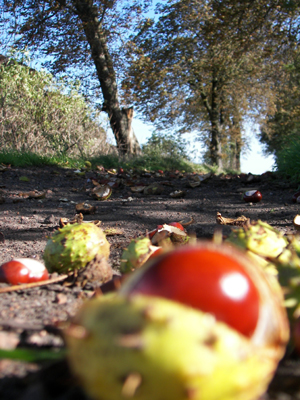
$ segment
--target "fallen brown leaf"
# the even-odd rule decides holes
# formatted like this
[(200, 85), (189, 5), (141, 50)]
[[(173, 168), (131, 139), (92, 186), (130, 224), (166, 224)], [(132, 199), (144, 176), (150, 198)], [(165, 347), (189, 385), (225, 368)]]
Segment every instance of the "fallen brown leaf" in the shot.
[(250, 225), (250, 219), (242, 215), (242, 216), (235, 218), (227, 218), (222, 216), (220, 212), (217, 212), (216, 221), (218, 224), (223, 225), (242, 226), (242, 227)]

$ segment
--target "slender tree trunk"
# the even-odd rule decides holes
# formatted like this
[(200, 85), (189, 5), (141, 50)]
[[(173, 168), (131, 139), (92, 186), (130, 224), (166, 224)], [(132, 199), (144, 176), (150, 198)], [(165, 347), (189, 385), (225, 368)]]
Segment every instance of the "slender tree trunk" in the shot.
[(209, 147), (210, 152), (210, 156), (211, 164), (217, 166), (220, 170), (222, 167), (222, 159), (220, 150), (220, 127), (218, 119), (216, 121), (213, 117), (210, 122), (211, 122), (211, 132), (210, 149)]
[(202, 83), (201, 84), (200, 94), (202, 102), (205, 107), (207, 111), (210, 123), (211, 129), (210, 141), (209, 148), (209, 155), (210, 163), (217, 166), (220, 170), (222, 167), (221, 144), (221, 134), (220, 113), (218, 80), (214, 78), (212, 80), (212, 86), (211, 103), (210, 103), (204, 87)]
[(97, 12), (93, 6), (93, 2), (89, 0), (72, 0), (78, 16), (82, 22), (84, 31), (91, 50), (92, 57), (95, 65), (103, 96), (104, 102), (102, 110), (108, 114), (110, 121), (110, 125), (116, 140), (118, 150), (121, 155), (130, 154), (141, 154), (141, 149), (132, 128), (133, 108), (121, 108), (119, 103), (117, 85), (115, 72), (110, 54), (107, 46), (107, 42), (105, 33), (98, 18)]
[(232, 118), (232, 128), (231, 126), (232, 132), (232, 140), (234, 143), (235, 149), (234, 154), (233, 165), (236, 170), (240, 171), (241, 167), (241, 162), (240, 162), (242, 146), (242, 137), (240, 121), (239, 115), (237, 115)]
[(241, 169), (241, 151), (242, 147), (241, 134), (240, 135), (237, 139), (236, 137), (236, 144), (235, 161), (235, 169), (238, 171), (242, 170)]
[(220, 111), (218, 87), (218, 80), (213, 77), (212, 84), (212, 95), (210, 116), (211, 130), (210, 153), (211, 164), (216, 165), (220, 170), (222, 167), (221, 144), (221, 136), (220, 115)]

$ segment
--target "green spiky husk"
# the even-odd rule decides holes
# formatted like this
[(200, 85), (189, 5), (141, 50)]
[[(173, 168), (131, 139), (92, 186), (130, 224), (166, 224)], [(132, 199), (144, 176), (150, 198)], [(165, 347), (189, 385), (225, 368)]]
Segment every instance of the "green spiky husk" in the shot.
[(147, 237), (141, 237), (136, 239), (132, 239), (128, 247), (123, 251), (121, 259), (120, 270), (123, 273), (127, 273), (131, 272), (142, 265), (148, 258), (151, 253), (150, 246), (151, 248), (151, 240)]
[(224, 324), (216, 321), (212, 315), (194, 309), (166, 299), (137, 295), (127, 298), (116, 294), (93, 299), (84, 305), (66, 331), (66, 340), (71, 368), (81, 381), (88, 394), (95, 400), (124, 400), (127, 396), (134, 400), (151, 400), (155, 399), (176, 400), (254, 400), (264, 393), (279, 361), (269, 354), (268, 350), (255, 346), (252, 342)]
[(276, 268), (278, 273), (278, 279), (283, 290), (285, 298), (285, 304), (288, 314), (290, 321), (294, 321), (300, 317), (300, 269), (299, 246), (300, 242), (298, 237), (293, 236), (289, 238), (289, 244), (279, 257), (273, 260), (272, 261)]
[(69, 271), (83, 268), (99, 254), (108, 259), (110, 250), (110, 246), (103, 231), (93, 223), (76, 224), (67, 225), (55, 232), (48, 240), (44, 252), (43, 257), (46, 266), (49, 272), (55, 272), (65, 273)]
[(259, 221), (245, 228), (234, 229), (226, 242), (237, 246), (245, 251), (247, 255), (267, 272), (272, 275), (276, 275), (280, 284), (283, 289), (285, 300), (285, 305), (291, 322), (300, 317), (300, 243), (299, 236), (292, 235), (285, 237), (276, 229), (261, 221)]
[(288, 241), (279, 231), (272, 227), (268, 224), (261, 221), (257, 221), (256, 223), (250, 225), (249, 227), (245, 228), (234, 229), (228, 239), (229, 242), (235, 245), (240, 248), (249, 250), (263, 257), (274, 258), (281, 254), (284, 248), (286, 248)]

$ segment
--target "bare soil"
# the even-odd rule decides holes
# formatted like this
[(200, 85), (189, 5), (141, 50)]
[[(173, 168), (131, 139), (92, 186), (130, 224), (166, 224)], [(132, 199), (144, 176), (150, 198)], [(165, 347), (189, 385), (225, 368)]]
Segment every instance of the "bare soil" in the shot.
[[(282, 180), (274, 173), (268, 173), (258, 176), (246, 175), (234, 176), (226, 175), (212, 176), (193, 189), (188, 183), (191, 175), (175, 172), (141, 174), (124, 172), (118, 175), (110, 199), (99, 201), (90, 196), (93, 180), (103, 183), (117, 176), (100, 170), (87, 172), (82, 176), (71, 170), (54, 167), (32, 168), (17, 168), (11, 167), (0, 173), (0, 264), (17, 257), (28, 257), (41, 260), (47, 239), (58, 227), (60, 218), (74, 218), (76, 204), (84, 202), (96, 207), (94, 214), (84, 216), (84, 220), (100, 220), (103, 228), (118, 228), (118, 234), (107, 237), (111, 247), (110, 262), (117, 275), (121, 252), (133, 237), (144, 235), (160, 224), (175, 221), (194, 221), (185, 228), (199, 239), (210, 239), (217, 227), (216, 215), (219, 211), (223, 216), (234, 218), (243, 215), (253, 220), (263, 220), (285, 233), (294, 233), (293, 219), (299, 210), (299, 205), (291, 202), (298, 185)], [(62, 282), (45, 286), (0, 294), (0, 349), (28, 348), (33, 349), (64, 349), (60, 326), (73, 315), (84, 300), (93, 295), (95, 287), (65, 286)], [(0, 358), (0, 399), (5, 400), (41, 400), (56, 399), (88, 400), (69, 371), (66, 361), (44, 362), (23, 362)], [(264, 400), (285, 400), (300, 399), (300, 359), (293, 353), (287, 355), (282, 362)], [(130, 188), (138, 183), (148, 185), (154, 183), (161, 186), (161, 193), (149, 195), (134, 193)], [(253, 204), (242, 201), (242, 193), (253, 188), (260, 190), (263, 197), (261, 202)], [(173, 198), (169, 195), (177, 189), (185, 192), (184, 197)], [(223, 226), (223, 235), (229, 234), (231, 227)], [(8, 287), (7, 283), (0, 283), (0, 288)], [(44, 198), (38, 198), (41, 192), (46, 194)]]

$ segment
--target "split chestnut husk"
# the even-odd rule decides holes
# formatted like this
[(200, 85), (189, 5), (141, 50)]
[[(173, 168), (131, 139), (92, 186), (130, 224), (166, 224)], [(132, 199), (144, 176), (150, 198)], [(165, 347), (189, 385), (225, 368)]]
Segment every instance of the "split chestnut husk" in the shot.
[[(71, 368), (81, 381), (88, 394), (95, 400), (123, 400), (127, 397), (137, 400), (165, 399), (170, 400), (255, 400), (264, 393), (284, 352), (289, 335), (287, 316), (282, 303), (283, 298), (277, 280), (267, 275), (264, 271), (238, 250), (225, 245), (204, 242), (194, 246), (183, 246), (159, 256), (132, 273), (118, 292), (99, 297), (85, 303), (66, 329), (65, 334)], [(234, 320), (240, 318), (246, 319), (246, 325)]]

